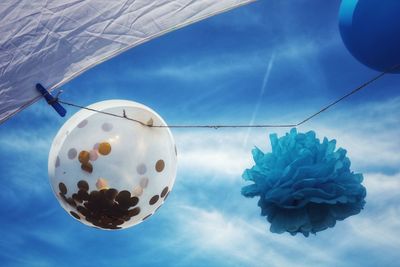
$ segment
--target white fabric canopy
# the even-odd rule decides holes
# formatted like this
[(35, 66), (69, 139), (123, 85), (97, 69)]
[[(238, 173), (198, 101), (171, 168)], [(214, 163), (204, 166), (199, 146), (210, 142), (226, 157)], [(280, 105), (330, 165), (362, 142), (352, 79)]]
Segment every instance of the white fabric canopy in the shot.
[(53, 1), (41, 0), (1, 0), (0, 6), (0, 123), (40, 98), (35, 89), (35, 84), (40, 83), (50, 90), (57, 88), (88, 69), (133, 47), (170, 31), (256, 0), (121, 0), (117, 1), (105, 0), (57, 0)]

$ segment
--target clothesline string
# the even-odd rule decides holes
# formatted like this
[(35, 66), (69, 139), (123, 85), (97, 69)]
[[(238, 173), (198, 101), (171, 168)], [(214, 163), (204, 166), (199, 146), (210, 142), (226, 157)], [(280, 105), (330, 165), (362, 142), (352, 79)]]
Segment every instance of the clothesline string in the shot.
[(140, 124), (144, 126), (152, 127), (157, 128), (211, 128), (215, 129), (224, 128), (288, 128), (297, 127), (309, 121), (315, 117), (326, 111), (335, 105), (354, 94), (368, 87), (369, 85), (383, 77), (386, 74), (390, 72), (400, 68), (400, 63), (387, 70), (382, 72), (339, 98), (318, 110), (318, 111), (307, 117), (298, 123), (292, 124), (268, 124), (246, 125), (234, 125), (236, 124), (228, 125), (197, 125), (193, 124), (189, 125), (149, 125), (133, 118), (128, 118), (125, 114), (121, 115), (117, 114), (94, 109), (86, 107), (63, 100), (57, 98), (57, 101), (62, 104), (99, 113), (132, 121)]

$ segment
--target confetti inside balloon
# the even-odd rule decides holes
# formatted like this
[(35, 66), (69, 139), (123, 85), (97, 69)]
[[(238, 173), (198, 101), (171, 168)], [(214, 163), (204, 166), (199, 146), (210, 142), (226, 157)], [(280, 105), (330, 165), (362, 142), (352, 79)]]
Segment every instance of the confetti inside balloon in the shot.
[(252, 152), (255, 164), (251, 169), (246, 169), (242, 176), (245, 180), (255, 182), (242, 188), (242, 194), (247, 197), (261, 196), (258, 203), (261, 209), (261, 215), (266, 217), (271, 224), (270, 230), (274, 233), (281, 233), (288, 232), (293, 235), (300, 233), (307, 236), (334, 226), (337, 221), (359, 213), (365, 204), (366, 189), (361, 183), (363, 179), (362, 174), (356, 174), (350, 171), (350, 161), (346, 154), (346, 150), (340, 148), (335, 151), (336, 141), (325, 138), (322, 143), (315, 136), (315, 132), (297, 133), (296, 129), (293, 129), (283, 137), (278, 138), (276, 134), (270, 134), (272, 152), (265, 154), (256, 147)]
[(152, 110), (145, 106), (131, 101), (111, 100), (92, 104), (89, 108), (117, 114), (124, 114), (128, 117), (144, 123), (142, 124), (121, 118), (114, 118), (106, 115), (85, 110), (81, 110), (69, 119), (59, 131), (53, 142), (49, 156), (49, 174), (52, 187), (57, 198), (65, 210), (76, 219), (87, 225), (103, 229), (118, 229), (130, 227), (150, 217), (164, 202), (174, 183), (177, 166), (174, 141), (169, 128), (149, 127), (146, 123), (151, 119), (154, 126), (166, 125), (162, 118)]

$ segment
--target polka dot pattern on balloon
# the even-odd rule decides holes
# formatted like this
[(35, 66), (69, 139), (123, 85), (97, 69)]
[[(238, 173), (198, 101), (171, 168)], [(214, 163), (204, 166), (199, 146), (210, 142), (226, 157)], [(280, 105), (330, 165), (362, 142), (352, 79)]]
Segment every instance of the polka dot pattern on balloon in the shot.
[(107, 122), (105, 123), (103, 123), (102, 126), (102, 130), (106, 132), (110, 132), (113, 128), (113, 125), (111, 123)]
[(147, 169), (146, 165), (142, 163), (143, 164), (139, 164), (137, 167), (137, 173), (141, 175), (145, 174), (147, 170)]
[(98, 150), (101, 155), (108, 155), (111, 151), (111, 146), (110, 144), (106, 142), (103, 142), (99, 144)]
[[(81, 110), (67, 121), (55, 138), (49, 156), (49, 171), (51, 184), (57, 198), (61, 205), (69, 214), (85, 225), (101, 229), (112, 230), (130, 227), (139, 223), (152, 215), (164, 202), (173, 185), (176, 174), (176, 160), (175, 145), (169, 128), (150, 128), (131, 121), (121, 120), (113, 120), (103, 114)], [(95, 109), (118, 114), (122, 114), (124, 110), (131, 116), (146, 123), (151, 117), (154, 125), (166, 125), (160, 117), (153, 111), (142, 105), (127, 101), (110, 101), (100, 102), (100, 106), (92, 105)]]
[(83, 163), (88, 163), (89, 159), (90, 159), (90, 155), (88, 151), (81, 151), (79, 154), (78, 159), (80, 163), (85, 164)]
[(168, 192), (169, 189), (167, 185), (162, 191), (160, 195), (162, 199), (163, 198), (164, 198)]
[(67, 194), (67, 188), (65, 184), (63, 183), (59, 183), (59, 187), (60, 193), (64, 195)]
[(93, 172), (93, 165), (89, 162), (85, 162), (87, 163), (82, 163), (81, 165), (81, 169), (86, 172), (91, 173)]
[(151, 214), (149, 214), (143, 218), (142, 221), (146, 220), (147, 219), (151, 216), (153, 215)]
[(86, 120), (81, 121), (77, 126), (78, 128), (82, 128), (86, 126), (88, 122), (88, 120), (84, 119)]
[(69, 149), (68, 153), (68, 157), (70, 160), (74, 159), (77, 155), (77, 150), (74, 148), (70, 148), (72, 149)]
[(59, 193), (65, 203), (75, 210), (69, 213), (79, 221), (82, 217), (93, 225), (105, 229), (120, 229), (120, 226), (134, 217), (140, 214), (140, 207), (136, 207), (139, 201), (138, 197), (132, 197), (128, 191), (123, 191), (119, 192), (115, 189), (103, 189), (98, 191), (96, 190), (89, 192), (86, 188), (87, 181), (82, 180), (76, 185), (79, 189), (78, 193), (73, 193), (71, 198), (65, 197), (64, 191), (60, 192)]
[(159, 196), (157, 195), (155, 195), (150, 199), (149, 203), (150, 205), (154, 205), (159, 200)]
[(166, 200), (169, 195), (170, 191), (168, 192), (167, 193), (164, 198), (164, 202)]
[(70, 211), (70, 214), (74, 217), (79, 220), (81, 219), (79, 215), (73, 211)]
[(90, 160), (92, 161), (96, 161), (98, 158), (98, 154), (96, 150), (91, 150), (89, 154), (90, 154), (89, 157)]
[(158, 172), (162, 172), (164, 169), (165, 165), (164, 161), (160, 159), (160, 160), (157, 161), (155, 167), (156, 171)]

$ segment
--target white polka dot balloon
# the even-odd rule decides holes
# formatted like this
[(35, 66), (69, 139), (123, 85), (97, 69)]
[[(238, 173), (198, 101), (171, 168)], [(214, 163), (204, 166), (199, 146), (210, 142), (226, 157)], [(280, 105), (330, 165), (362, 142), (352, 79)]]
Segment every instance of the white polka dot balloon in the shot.
[(130, 227), (143, 221), (153, 214), (164, 202), (172, 188), (175, 180), (177, 165), (176, 147), (169, 128), (147, 126), (165, 126), (166, 124), (160, 116), (149, 108), (136, 102), (121, 100), (109, 100), (92, 104), (89, 108), (125, 116), (139, 121), (144, 124), (87, 110), (81, 110), (74, 115), (61, 127), (54, 140), (50, 151), (48, 164), (50, 180), (54, 192), (62, 207), (74, 218), (87, 225), (102, 229), (114, 230)]

